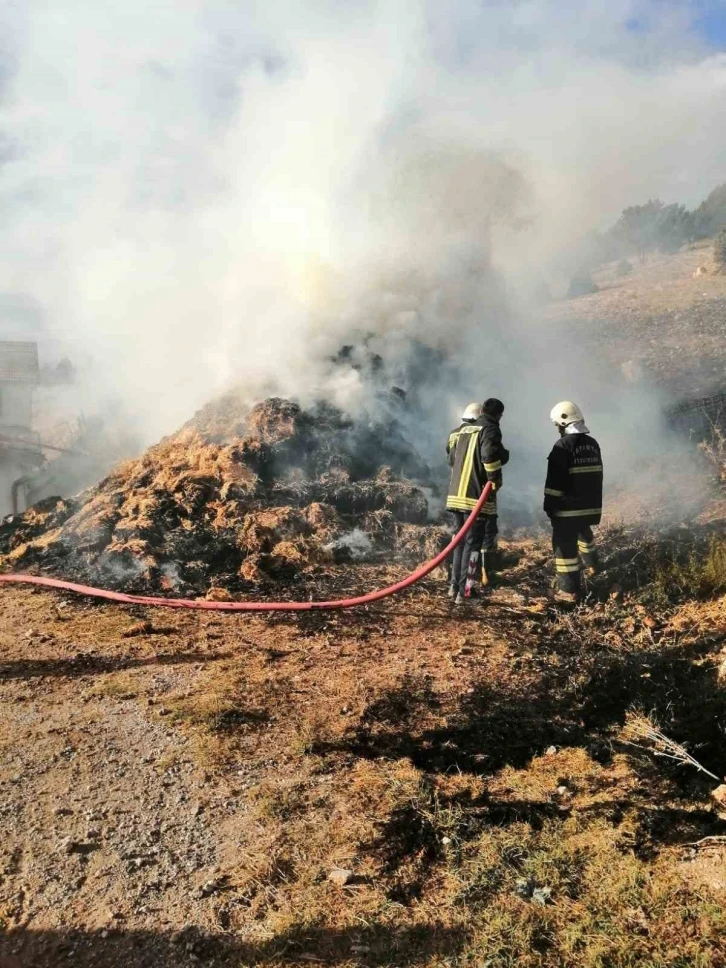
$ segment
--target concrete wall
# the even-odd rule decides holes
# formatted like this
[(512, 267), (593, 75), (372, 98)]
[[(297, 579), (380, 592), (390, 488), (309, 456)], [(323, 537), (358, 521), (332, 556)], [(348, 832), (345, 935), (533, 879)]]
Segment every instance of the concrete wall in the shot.
[[(32, 400), (33, 388), (30, 384), (0, 382), (0, 434), (6, 429), (30, 431), (32, 424)], [(27, 472), (31, 469), (15, 459), (12, 453), (5, 450), (0, 457), (0, 518), (12, 512), (12, 483)], [(24, 509), (24, 491), (20, 490), (20, 510)]]
[(33, 389), (31, 385), (16, 383), (6, 383), (0, 382), (0, 428), (13, 426), (14, 427), (30, 429), (32, 424), (32, 397)]
[[(5, 457), (0, 457), (0, 519), (5, 516), (12, 513), (13, 509), (12, 504), (12, 483), (24, 474), (23, 468), (11, 458)], [(19, 496), (20, 507), (19, 510), (24, 510), (24, 493), (21, 489)]]

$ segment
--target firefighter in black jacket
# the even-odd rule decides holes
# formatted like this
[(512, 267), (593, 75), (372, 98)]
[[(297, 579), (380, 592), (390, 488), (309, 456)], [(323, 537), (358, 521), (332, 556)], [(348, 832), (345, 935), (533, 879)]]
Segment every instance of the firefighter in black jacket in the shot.
[(548, 458), (548, 468), (544, 491), (544, 509), (553, 524), (553, 546), (557, 585), (557, 597), (560, 601), (574, 603), (579, 599), (581, 588), (581, 560), (589, 574), (594, 574), (599, 567), (592, 528), (600, 523), (602, 512), (603, 468), (600, 447), (585, 425), (583, 414), (572, 401), (564, 401), (553, 407), (550, 417), (559, 430), (560, 438), (555, 444)]
[[(494, 492), (502, 486), (502, 467), (509, 461), (509, 453), (503, 446), (499, 422), (504, 410), (504, 403), (492, 397), (483, 404), (469, 403), (462, 416), (462, 424), (449, 435), (447, 449), (449, 463), (452, 468), (446, 508), (454, 514), (457, 532), (462, 527), (478, 500), (487, 481), (492, 481)], [(488, 584), (492, 582), (494, 573), (493, 557), (496, 549), (497, 525), (497, 493), (492, 493), (465, 539), (454, 551), (449, 591), (449, 596), (459, 606), (475, 584), (480, 554), (483, 550), (483, 573)]]

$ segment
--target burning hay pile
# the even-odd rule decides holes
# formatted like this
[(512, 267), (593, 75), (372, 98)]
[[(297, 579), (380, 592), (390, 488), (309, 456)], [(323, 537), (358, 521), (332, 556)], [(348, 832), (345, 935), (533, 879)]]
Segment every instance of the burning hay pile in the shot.
[(107, 478), (72, 500), (49, 499), (0, 525), (0, 564), (11, 570), (41, 569), (59, 576), (125, 590), (202, 594), (217, 586), (235, 590), (268, 577), (288, 577), (310, 568), (365, 554), (388, 553), (414, 562), (437, 550), (446, 536), (442, 529), (427, 526), (428, 508), (425, 495), (409, 478), (427, 483), (427, 468), (401, 433), (395, 416), (385, 423), (355, 422), (324, 403), (306, 411), (285, 399), (271, 398), (249, 410), (240, 396), (231, 393), (204, 408), (175, 435), (165, 438), (139, 458), (119, 465)]

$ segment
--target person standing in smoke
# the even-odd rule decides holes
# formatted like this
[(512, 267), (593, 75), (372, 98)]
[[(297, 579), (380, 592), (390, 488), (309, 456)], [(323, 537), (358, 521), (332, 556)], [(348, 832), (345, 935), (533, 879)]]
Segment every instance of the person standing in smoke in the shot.
[(497, 491), (502, 487), (502, 467), (509, 461), (509, 453), (503, 445), (499, 424), (505, 405), (499, 400), (490, 397), (484, 404), (470, 403), (463, 412), (461, 425), (449, 435), (446, 449), (451, 471), (446, 508), (454, 514), (457, 532), (462, 528), (468, 516), (476, 505), (487, 482), (492, 482), (492, 492), (465, 539), (454, 551), (448, 595), (460, 606), (470, 594), (479, 590), (477, 578), (481, 554), (483, 559), (482, 575), (486, 583), (491, 584), (494, 578), (494, 559), (498, 529), (497, 524)]
[(560, 438), (553, 447), (548, 459), (548, 469), (544, 489), (544, 509), (553, 525), (553, 542), (558, 600), (567, 603), (577, 603), (581, 594), (581, 572), (583, 563), (589, 574), (595, 574), (599, 566), (592, 528), (600, 523), (602, 512), (603, 466), (599, 444), (590, 434), (579, 407), (571, 401), (564, 401), (557, 404), (550, 413), (550, 419), (558, 427)]

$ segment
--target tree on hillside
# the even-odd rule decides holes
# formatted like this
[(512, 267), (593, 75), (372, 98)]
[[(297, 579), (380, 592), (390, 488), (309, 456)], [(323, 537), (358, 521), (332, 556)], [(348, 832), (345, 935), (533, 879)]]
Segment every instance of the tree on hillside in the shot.
[(659, 212), (663, 209), (664, 205), (661, 201), (656, 199), (639, 206), (632, 206), (624, 210), (612, 231), (613, 236), (628, 250), (637, 253), (642, 259), (653, 246), (653, 228)]
[(684, 206), (675, 203), (666, 205), (658, 199), (654, 199), (641, 206), (633, 206), (624, 210), (615, 226), (611, 230), (611, 235), (623, 250), (637, 253), (642, 260), (650, 251), (675, 252), (693, 233), (691, 216)]
[(721, 228), (726, 228), (726, 182), (716, 187), (693, 213), (694, 234), (700, 238), (707, 238), (716, 235)]
[(692, 238), (693, 234), (692, 214), (682, 205), (674, 203), (664, 207), (657, 216), (655, 228), (655, 248), (662, 252), (676, 252), (681, 246)]
[(714, 261), (721, 271), (722, 270), (726, 269), (726, 228), (722, 228), (717, 235), (714, 245)]

